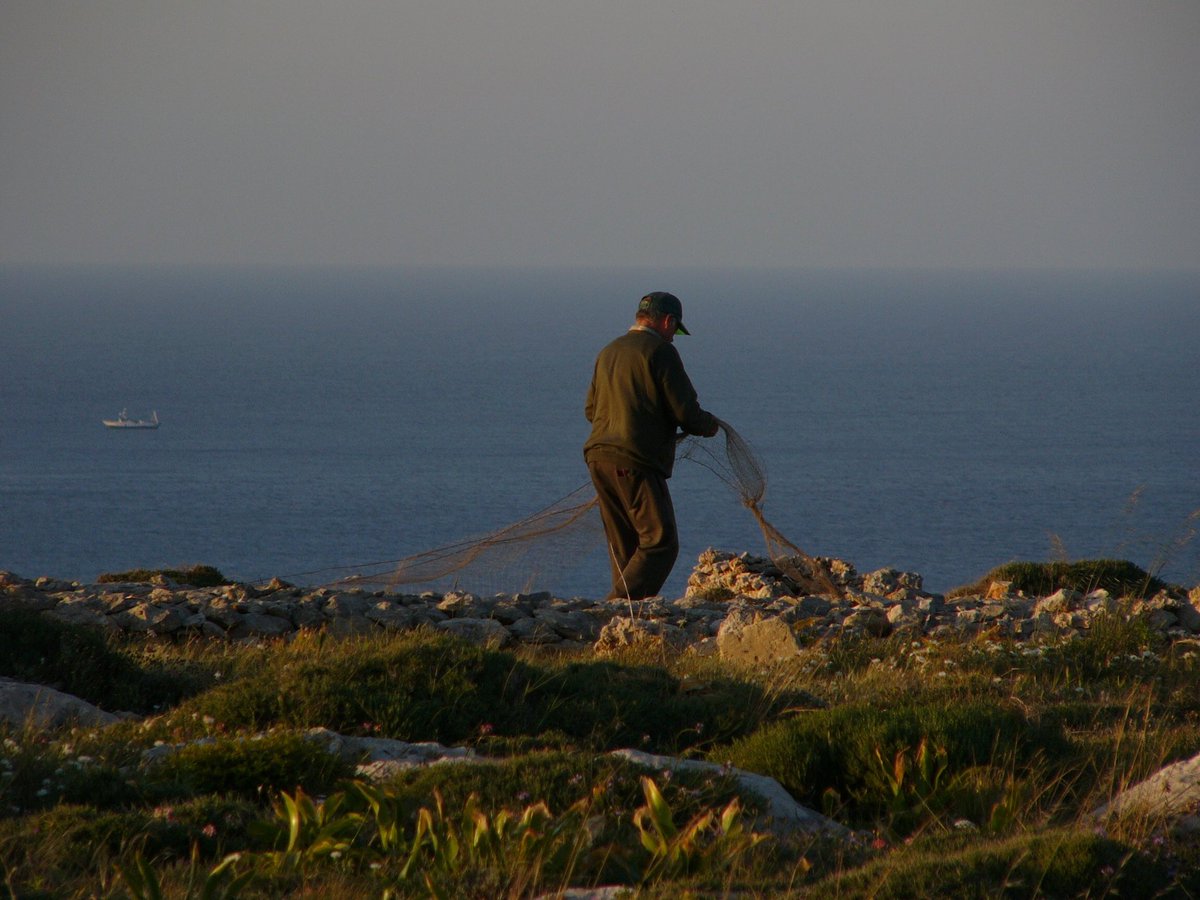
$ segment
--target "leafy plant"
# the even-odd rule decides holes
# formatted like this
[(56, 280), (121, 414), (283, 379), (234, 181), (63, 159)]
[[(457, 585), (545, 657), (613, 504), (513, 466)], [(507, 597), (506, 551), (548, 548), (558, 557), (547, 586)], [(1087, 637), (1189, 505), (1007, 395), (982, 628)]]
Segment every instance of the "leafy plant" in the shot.
[(905, 833), (918, 823), (939, 817), (945, 801), (943, 780), (948, 768), (948, 755), (945, 747), (935, 747), (923, 736), (915, 750), (903, 747), (897, 751), (890, 764), (885, 761), (878, 748), (874, 750), (887, 788), (889, 810), (895, 827)]
[(651, 778), (643, 777), (641, 782), (646, 804), (635, 812), (633, 820), (639, 833), (642, 846), (652, 855), (644, 876), (645, 881), (676, 878), (702, 871), (725, 870), (735, 865), (745, 853), (766, 839), (766, 835), (746, 830), (742, 823), (740, 802), (735, 798), (719, 813), (709, 808), (700, 812), (681, 828), (675, 826), (673, 813), (655, 782)]
[[(247, 887), (253, 875), (252, 871), (235, 876), (230, 868), (238, 859), (238, 854), (232, 854), (201, 877), (200, 872), (202, 867), (197, 848), (194, 848), (186, 886), (182, 895), (187, 900), (233, 900)], [(161, 900), (168, 896), (178, 896), (165, 890), (158, 873), (141, 853), (136, 853), (132, 861), (116, 865), (116, 871), (133, 900)]]

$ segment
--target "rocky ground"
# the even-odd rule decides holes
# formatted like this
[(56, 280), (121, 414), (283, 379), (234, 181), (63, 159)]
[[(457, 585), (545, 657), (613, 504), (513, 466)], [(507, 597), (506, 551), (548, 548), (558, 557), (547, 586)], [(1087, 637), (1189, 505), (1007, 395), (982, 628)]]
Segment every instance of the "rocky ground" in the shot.
[[(807, 593), (771, 559), (711, 550), (701, 555), (681, 599), (654, 598), (641, 602), (564, 599), (545, 593), (482, 597), (462, 592), (412, 594), (326, 587), (304, 588), (276, 581), (260, 586), (236, 584), (204, 589), (175, 584), (159, 576), (158, 583), (78, 583), (0, 573), (0, 607), (34, 610), (63, 621), (171, 641), (197, 635), (243, 642), (288, 637), (308, 628), (341, 637), (425, 626), (449, 631), (469, 640), (504, 646), (526, 645), (611, 652), (646, 640), (682, 652), (714, 653), (732, 661), (761, 665), (797, 655), (808, 645), (841, 635), (944, 637), (984, 633), (1013, 640), (1059, 639), (1084, 632), (1098, 615), (1117, 612), (1140, 617), (1172, 642), (1200, 643), (1200, 588), (1167, 590), (1147, 599), (1121, 599), (1101, 590), (1086, 594), (1065, 590), (1035, 598), (1012, 592), (1010, 584), (992, 583), (981, 594), (950, 598), (923, 590), (921, 575), (885, 569), (859, 576), (848, 562), (819, 559), (832, 591)], [(100, 727), (118, 718), (46, 687), (0, 679), (0, 720), (52, 729), (69, 721)], [(1135, 804), (1160, 808), (1191, 825), (1200, 799), (1200, 757), (1173, 765), (1093, 812), (1098, 820)], [(311, 738), (358, 759), (361, 776), (384, 777), (398, 767), (477, 757), (467, 749), (378, 740), (366, 747), (364, 740), (316, 730)], [(751, 787), (771, 800), (771, 817), (793, 829), (838, 833), (842, 826), (794, 803), (774, 781), (740, 771), (737, 776), (757, 780)], [(657, 757), (639, 761), (656, 768), (707, 764)]]
[(283, 639), (304, 629), (323, 630), (337, 637), (424, 626), (446, 630), (473, 641), (505, 646), (522, 644), (606, 652), (645, 640), (750, 661), (768, 661), (796, 654), (804, 644), (839, 635), (937, 637), (982, 633), (1019, 640), (1071, 635), (1085, 631), (1096, 616), (1119, 611), (1138, 616), (1172, 640), (1200, 642), (1200, 589), (1164, 591), (1150, 598), (1125, 601), (1102, 590), (1084, 594), (1066, 589), (1038, 598), (1012, 592), (1008, 584), (995, 582), (979, 595), (948, 598), (924, 591), (920, 574), (884, 569), (859, 576), (845, 560), (820, 559), (830, 589), (818, 594), (803, 590), (770, 559), (710, 550), (701, 555), (681, 599), (653, 598), (638, 602), (558, 598), (547, 592), (483, 597), (463, 592), (417, 594), (332, 586), (302, 588), (276, 580), (261, 586), (238, 584), (202, 589), (174, 584), (159, 575), (157, 583), (78, 583), (0, 573), (0, 606), (21, 606), (70, 623), (176, 639), (195, 634), (231, 640)]

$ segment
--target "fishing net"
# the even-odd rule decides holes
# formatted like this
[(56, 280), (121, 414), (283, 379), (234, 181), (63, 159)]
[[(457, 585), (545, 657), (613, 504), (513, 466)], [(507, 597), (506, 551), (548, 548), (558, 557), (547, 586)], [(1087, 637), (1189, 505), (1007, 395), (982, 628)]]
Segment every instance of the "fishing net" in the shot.
[[(549, 506), (500, 529), (400, 559), (359, 566), (356, 574), (340, 579), (328, 586), (362, 586), (389, 589), (467, 590), (478, 594), (527, 592), (539, 587), (554, 588), (557, 577), (607, 546), (594, 490), (589, 482)], [(684, 436), (677, 446), (677, 460), (699, 464), (724, 482), (753, 516), (763, 534), (769, 559), (803, 592), (841, 594), (822, 562), (805, 554), (766, 519), (762, 510), (767, 483), (764, 467), (751, 446), (727, 422), (719, 422), (724, 441)]]

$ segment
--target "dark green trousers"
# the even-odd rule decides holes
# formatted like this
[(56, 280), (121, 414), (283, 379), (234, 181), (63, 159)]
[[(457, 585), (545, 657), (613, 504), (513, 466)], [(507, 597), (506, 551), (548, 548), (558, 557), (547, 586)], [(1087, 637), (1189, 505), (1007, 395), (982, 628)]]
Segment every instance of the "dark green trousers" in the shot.
[(636, 600), (658, 595), (677, 559), (679, 546), (675, 515), (666, 479), (657, 473), (614, 462), (601, 460), (589, 462), (588, 467), (599, 501), (599, 506), (608, 542), (613, 588), (606, 599), (625, 598)]

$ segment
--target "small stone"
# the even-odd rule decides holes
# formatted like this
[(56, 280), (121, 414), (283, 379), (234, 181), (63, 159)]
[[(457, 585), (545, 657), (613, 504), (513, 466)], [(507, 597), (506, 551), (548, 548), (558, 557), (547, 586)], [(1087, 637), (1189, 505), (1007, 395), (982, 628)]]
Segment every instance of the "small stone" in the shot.
[(487, 646), (503, 646), (511, 640), (508, 631), (501, 623), (493, 619), (481, 618), (457, 618), (446, 620), (437, 624), (438, 628), (453, 634), (472, 643)]
[(993, 581), (989, 586), (985, 595), (985, 599), (992, 600), (1001, 600), (1007, 598), (1011, 593), (1012, 581)]
[(510, 625), (508, 629), (512, 637), (524, 643), (545, 645), (561, 643), (562, 638), (548, 622), (532, 617), (517, 620)]
[(594, 646), (596, 652), (603, 655), (619, 651), (634, 646), (647, 644), (658, 645), (671, 650), (681, 650), (687, 646), (689, 640), (686, 631), (664, 622), (616, 616), (603, 628)]
[(253, 613), (248, 613), (241, 617), (229, 630), (229, 637), (236, 639), (241, 639), (257, 637), (271, 637), (281, 635), (292, 630), (287, 622), (277, 617)]

